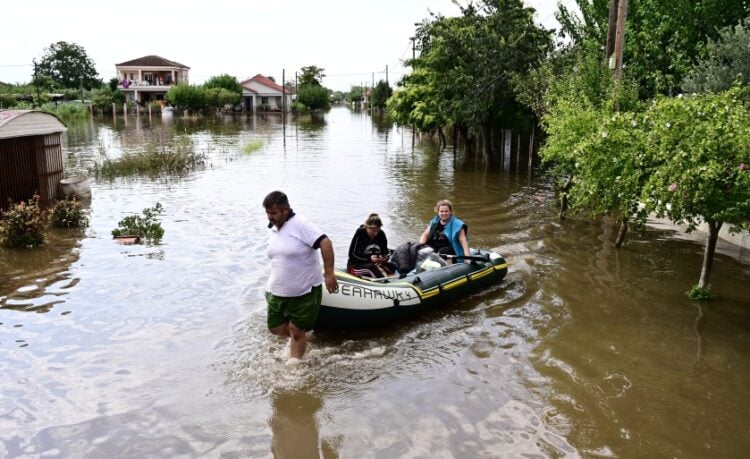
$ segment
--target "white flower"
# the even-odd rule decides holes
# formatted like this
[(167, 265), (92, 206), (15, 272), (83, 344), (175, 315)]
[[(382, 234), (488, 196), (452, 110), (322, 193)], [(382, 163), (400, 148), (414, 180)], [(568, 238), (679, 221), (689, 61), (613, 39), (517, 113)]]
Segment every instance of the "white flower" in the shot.
[(607, 138), (608, 136), (608, 132), (606, 131), (604, 131), (601, 133), (602, 137), (603, 138)]
[(665, 126), (667, 127), (665, 128), (671, 128), (671, 123), (667, 122)]

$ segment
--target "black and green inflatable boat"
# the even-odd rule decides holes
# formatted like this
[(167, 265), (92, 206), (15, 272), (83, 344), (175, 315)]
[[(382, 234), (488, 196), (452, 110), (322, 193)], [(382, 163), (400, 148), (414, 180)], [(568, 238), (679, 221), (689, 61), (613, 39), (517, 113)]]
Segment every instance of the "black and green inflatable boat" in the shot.
[(375, 327), (399, 320), (442, 305), (494, 283), (500, 282), (507, 274), (508, 264), (502, 256), (494, 252), (481, 250), (473, 250), (468, 263), (460, 262), (433, 270), (410, 274), (402, 278), (391, 278), (370, 280), (357, 277), (338, 269), (335, 274), (338, 282), (338, 289), (332, 294), (323, 289), (321, 308), (315, 329), (358, 329)]

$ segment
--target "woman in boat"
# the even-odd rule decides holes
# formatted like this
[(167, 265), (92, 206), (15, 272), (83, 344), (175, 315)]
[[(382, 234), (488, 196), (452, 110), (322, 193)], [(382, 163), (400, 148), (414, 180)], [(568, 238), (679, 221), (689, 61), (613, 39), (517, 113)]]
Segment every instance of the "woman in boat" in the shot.
[(377, 213), (371, 213), (367, 218), (364, 224), (357, 229), (351, 241), (348, 254), (347, 271), (353, 275), (380, 278), (393, 274), (396, 266), (388, 262), (388, 255), (387, 238), (382, 229), (382, 221)]
[(427, 244), (431, 247), (438, 253), (444, 255), (454, 255), (458, 257), (466, 255), (470, 255), (467, 235), (468, 227), (465, 223), (453, 214), (452, 203), (446, 199), (442, 199), (436, 204), (435, 211), (438, 214), (432, 218), (427, 228), (422, 235), (419, 242), (422, 244)]

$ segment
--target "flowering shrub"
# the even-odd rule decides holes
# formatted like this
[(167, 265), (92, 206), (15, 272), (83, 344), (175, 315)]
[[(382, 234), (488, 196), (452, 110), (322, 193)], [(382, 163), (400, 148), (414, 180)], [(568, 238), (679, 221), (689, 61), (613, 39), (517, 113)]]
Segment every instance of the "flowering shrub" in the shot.
[(83, 209), (80, 201), (77, 201), (74, 197), (69, 200), (68, 199), (58, 202), (53, 209), (50, 215), (50, 223), (54, 226), (60, 228), (80, 228), (88, 226), (88, 217)]
[(44, 243), (44, 236), (43, 231), (46, 221), (46, 216), (39, 206), (40, 197), (36, 195), (27, 202), (20, 202), (16, 204), (11, 204), (10, 208), (5, 212), (0, 212), (0, 245), (7, 247), (35, 247)]

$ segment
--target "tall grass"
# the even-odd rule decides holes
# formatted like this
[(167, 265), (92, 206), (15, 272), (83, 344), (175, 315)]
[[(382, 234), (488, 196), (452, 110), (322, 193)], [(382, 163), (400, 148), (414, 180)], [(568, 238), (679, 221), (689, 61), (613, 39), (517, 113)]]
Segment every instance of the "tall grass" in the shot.
[(63, 102), (57, 104), (49, 102), (42, 105), (41, 110), (54, 114), (59, 117), (62, 121), (67, 122), (89, 118), (91, 115), (88, 109), (85, 105), (79, 103)]
[(146, 144), (140, 152), (129, 152), (116, 159), (106, 159), (100, 164), (95, 164), (92, 173), (98, 178), (112, 179), (125, 176), (146, 176), (150, 177), (173, 176), (181, 176), (202, 166), (205, 161), (205, 155), (195, 152), (192, 144), (186, 141), (181, 141), (171, 145)]

